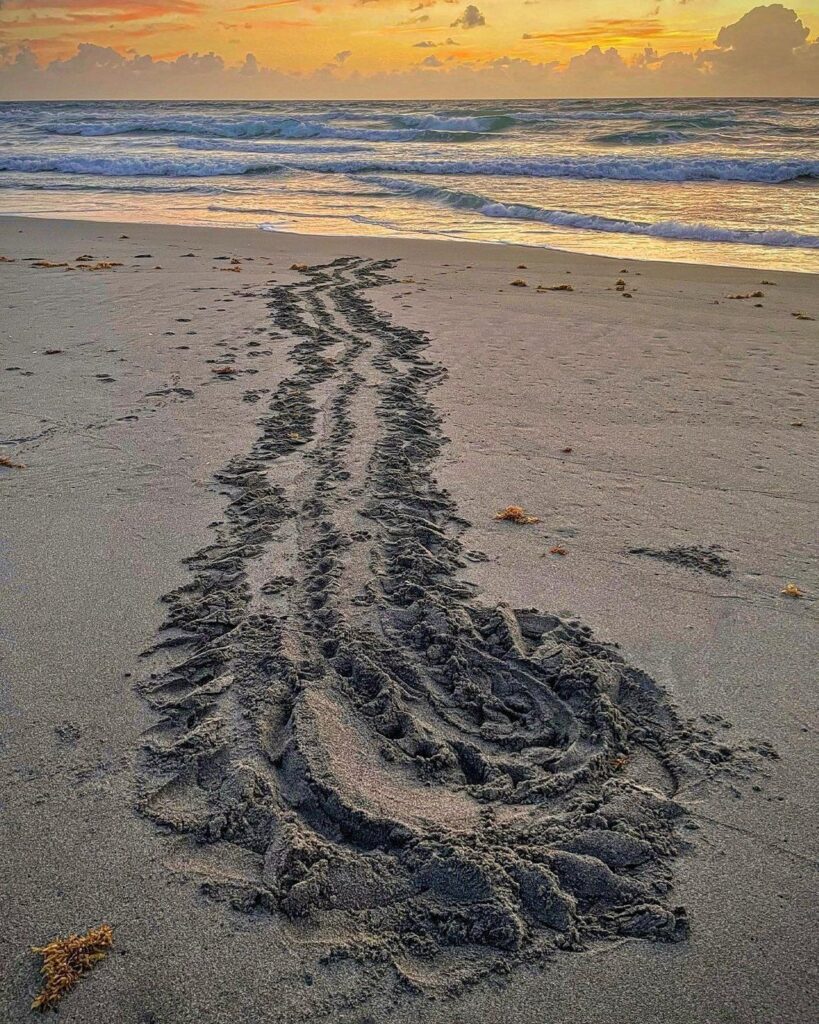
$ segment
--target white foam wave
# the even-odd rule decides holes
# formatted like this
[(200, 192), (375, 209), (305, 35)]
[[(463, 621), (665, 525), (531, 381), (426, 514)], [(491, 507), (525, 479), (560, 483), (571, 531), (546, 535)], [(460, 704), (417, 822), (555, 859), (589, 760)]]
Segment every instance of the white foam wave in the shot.
[(546, 178), (561, 178), (683, 182), (688, 181), (740, 181), (772, 184), (791, 181), (801, 178), (819, 178), (819, 159), (774, 160), (765, 158), (715, 157), (642, 158), (634, 157), (585, 157), (557, 156), (538, 158), (494, 158), (465, 161), (432, 159), (401, 161), (379, 160), (296, 163), (288, 161), (289, 166), (331, 173), (363, 173), (367, 172), (475, 176), (512, 176)]
[(400, 128), (358, 127), (346, 127), (307, 117), (287, 117), (235, 120), (220, 120), (201, 118), (150, 118), (79, 121), (49, 124), (43, 127), (46, 132), (64, 136), (97, 137), (134, 134), (172, 134), (191, 135), (210, 138), (249, 139), (275, 137), (285, 139), (332, 139), (373, 142), (397, 142), (424, 141), (445, 138), (449, 141), (457, 141), (457, 134), (469, 134), (473, 129), (445, 131), (432, 125)]
[[(502, 110), (484, 110), (467, 114), (461, 112), (417, 113), (398, 114), (395, 119), (397, 123), (417, 128), (475, 132), (497, 131), (518, 124), (538, 124), (544, 126), (556, 121), (638, 121), (651, 122), (671, 119), (680, 117), (678, 108), (671, 106), (654, 109), (621, 107), (605, 110), (596, 102), (593, 109), (572, 108), (553, 103), (548, 103), (538, 109), (510, 111)], [(709, 123), (714, 126), (732, 124), (738, 115), (735, 110), (714, 108), (691, 108), (686, 116), (699, 123)]]
[(340, 142), (336, 143), (285, 141), (224, 140), (220, 139), (183, 139), (175, 142), (175, 148), (203, 152), (213, 152), (267, 154), (274, 154), (278, 156), (317, 154), (358, 154), (371, 152), (371, 148), (364, 144)]
[(285, 168), (331, 174), (402, 173), (421, 175), (498, 176), (683, 182), (688, 181), (739, 181), (775, 184), (806, 178), (819, 178), (819, 159), (792, 160), (722, 157), (581, 157), (563, 156), (532, 158), (491, 158), (467, 160), (436, 159), (398, 160), (374, 158), (329, 160), (295, 159), (282, 152), (280, 160), (264, 159), (263, 151), (254, 159), (205, 157), (195, 160), (149, 155), (77, 155), (54, 153), (48, 156), (12, 153), (0, 155), (0, 170), (26, 172), (60, 172), (68, 174), (162, 176), (218, 176), (280, 171)]
[(202, 158), (193, 160), (144, 155), (113, 156), (107, 155), (25, 155), (14, 153), (0, 156), (0, 170), (26, 172), (60, 172), (68, 174), (162, 176), (218, 176), (281, 171), (286, 168), (332, 174), (403, 173), (420, 175), (497, 176), (655, 181), (739, 181), (775, 184), (806, 178), (819, 178), (819, 160), (775, 160), (760, 158), (681, 157), (677, 158), (599, 157), (490, 158), (465, 161), (436, 159), (415, 160), (355, 159), (326, 160), (294, 159), (282, 153), (280, 160), (264, 160), (262, 153), (255, 159)]
[(679, 131), (659, 130), (638, 130), (606, 133), (592, 136), (590, 141), (606, 145), (636, 145), (640, 146), (667, 145), (682, 143), (690, 140), (691, 136)]
[(161, 157), (137, 156), (118, 157), (112, 156), (75, 156), (55, 154), (50, 156), (21, 156), (13, 155), (0, 155), (0, 171), (29, 173), (52, 172), (67, 174), (120, 177), (126, 176), (147, 177), (204, 177), (279, 172), (283, 170), (282, 164), (263, 160), (215, 159), (177, 159)]
[(395, 119), (398, 123), (426, 131), (478, 133), (495, 131), (511, 125), (521, 118), (513, 114), (500, 114), (469, 116), (453, 116), (433, 114), (400, 114)]
[(297, 118), (290, 116), (221, 119), (203, 116), (173, 117), (147, 117), (125, 118), (115, 116), (108, 120), (97, 118), (85, 120), (60, 122), (55, 120), (41, 126), (46, 133), (68, 136), (97, 137), (123, 134), (162, 133), (200, 135), (231, 138), (253, 138), (280, 134), (282, 130), (307, 133), (314, 123), (322, 123), (322, 116), (332, 120), (332, 115), (317, 115), (302, 114)]
[(493, 218), (534, 221), (559, 227), (611, 233), (635, 235), (677, 240), (700, 241), (783, 247), (819, 249), (819, 236), (803, 234), (779, 229), (730, 228), (700, 223), (693, 224), (670, 220), (655, 222), (634, 221), (556, 209), (551, 209), (522, 204), (497, 202), (484, 196), (387, 178), (374, 178), (378, 183), (388, 191), (440, 203), (454, 209), (469, 211)]

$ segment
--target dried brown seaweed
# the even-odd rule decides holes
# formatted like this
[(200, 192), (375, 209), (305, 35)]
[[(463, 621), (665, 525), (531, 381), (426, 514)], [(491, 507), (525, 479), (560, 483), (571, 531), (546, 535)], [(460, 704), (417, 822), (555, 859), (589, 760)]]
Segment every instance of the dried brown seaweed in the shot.
[(540, 520), (536, 517), (529, 515), (521, 506), (509, 506), (495, 514), (494, 518), (497, 520), (513, 522), (520, 525), (530, 525), (538, 523)]
[(98, 962), (106, 957), (113, 942), (113, 932), (110, 925), (103, 924), (83, 935), (72, 934), (65, 938), (58, 938), (42, 947), (32, 947), (32, 951), (41, 955), (44, 961), (41, 970), (44, 980), (42, 989), (32, 1003), (32, 1009), (46, 1010), (57, 1004), (78, 982), (82, 976)]

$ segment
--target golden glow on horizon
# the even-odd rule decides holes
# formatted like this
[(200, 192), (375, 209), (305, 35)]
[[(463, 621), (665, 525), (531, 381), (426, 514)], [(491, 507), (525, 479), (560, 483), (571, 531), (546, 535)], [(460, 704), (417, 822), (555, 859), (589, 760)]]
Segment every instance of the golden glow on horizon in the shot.
[[(562, 63), (594, 46), (617, 48), (626, 59), (650, 47), (663, 52), (674, 50), (693, 51), (711, 46), (720, 27), (740, 17), (753, 5), (746, 0), (617, 0), (589, 0), (581, 5), (573, 0), (481, 0), (467, 13), (468, 4), (459, 0), (257, 0), (243, 4), (240, 0), (171, 0), (165, 3), (142, 0), (6, 0), (0, 7), (0, 41), (5, 49), (27, 43), (41, 60), (66, 59), (84, 42), (168, 58), (187, 52), (216, 52), (229, 61), (238, 61), (251, 51), (262, 64), (291, 72), (310, 73), (328, 64), (343, 65), (343, 74), (409, 70), (434, 54), (428, 65), (486, 62), (503, 57)], [(807, 24), (819, 22), (816, 4), (799, 5), (799, 12)]]

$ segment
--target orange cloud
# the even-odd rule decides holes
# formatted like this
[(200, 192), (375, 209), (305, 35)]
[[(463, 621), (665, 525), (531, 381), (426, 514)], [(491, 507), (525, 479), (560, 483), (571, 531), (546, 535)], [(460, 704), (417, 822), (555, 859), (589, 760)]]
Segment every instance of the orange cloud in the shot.
[(107, 0), (101, 3), (96, 0), (5, 0), (4, 10), (37, 11), (52, 10), (85, 11), (105, 17), (118, 19), (133, 11), (149, 6), (156, 16), (183, 13), (190, 14), (203, 12), (204, 5), (196, 0), (169, 0), (169, 2), (149, 4), (136, 3), (132, 0)]
[[(19, 16), (6, 19), (4, 29), (6, 34), (14, 30), (30, 33), (36, 33), (46, 28), (82, 28), (95, 25), (114, 25), (153, 19), (163, 19), (170, 16), (199, 14), (202, 9), (201, 4), (188, 0), (174, 0), (170, 3), (144, 2), (134, 3), (127, 0), (110, 0), (105, 4), (94, 3), (89, 0), (40, 0), (36, 3), (29, 0), (7, 0), (5, 10), (21, 12)], [(153, 34), (172, 29), (173, 22), (151, 25)], [(37, 13), (44, 10), (50, 13)]]
[[(0, 0), (0, 59), (24, 43), (49, 56), (69, 57), (81, 41), (123, 49), (139, 38), (151, 54), (175, 52), (181, 30), (188, 32), (185, 42), (191, 53), (218, 49), (228, 68), (252, 49), (260, 66), (307, 81), (314, 74), (324, 74), (334, 55), (353, 49), (355, 61), (334, 73), (338, 82), (348, 83), (356, 75), (372, 89), (371, 95), (394, 95), (402, 76), (413, 76), (425, 48), (446, 65), (432, 77), (442, 78), (470, 70), (478, 92), (492, 96), (490, 81), (510, 90), (515, 75), (521, 76), (520, 95), (557, 85), (550, 68), (568, 68), (574, 58), (590, 73), (593, 62), (616, 84), (636, 81), (630, 63), (655, 61), (641, 52), (677, 51), (676, 65), (688, 67), (696, 85), (704, 75), (701, 54), (714, 44), (736, 63), (745, 59), (729, 41), (737, 33), (747, 51), (751, 39), (763, 38), (765, 51), (774, 38), (805, 40), (807, 29), (786, 29), (797, 15), (781, 4), (758, 7), (752, 20), (736, 20), (736, 0), (710, 0), (706, 8), (670, 2), (642, 17), (621, 17), (622, 0), (597, 0), (593, 10), (617, 16), (576, 18), (585, 8), (575, 0), (478, 0), (473, 4), (457, 0), (172, 0)], [(453, 30), (452, 19), (469, 9), (477, 11), (469, 24), (484, 20), (478, 31)], [(467, 77), (447, 89), (469, 95)], [(578, 80), (577, 64), (560, 83)], [(808, 78), (815, 73), (815, 63), (800, 65)], [(720, 26), (735, 26), (718, 40)], [(246, 86), (251, 79), (246, 72), (239, 82)], [(503, 80), (492, 68), (505, 68)], [(650, 0), (643, 9), (654, 9), (656, 0)]]
[(536, 40), (552, 42), (566, 42), (585, 43), (601, 39), (610, 40), (614, 38), (625, 39), (623, 38), (638, 39), (651, 38), (667, 34), (663, 24), (657, 19), (598, 19), (582, 27), (572, 28), (550, 32), (525, 33), (523, 38), (527, 40)]
[(291, 5), (300, 1), (298, 0), (269, 0), (269, 2), (257, 3), (236, 7), (229, 8), (230, 11), (239, 12), (246, 12)]

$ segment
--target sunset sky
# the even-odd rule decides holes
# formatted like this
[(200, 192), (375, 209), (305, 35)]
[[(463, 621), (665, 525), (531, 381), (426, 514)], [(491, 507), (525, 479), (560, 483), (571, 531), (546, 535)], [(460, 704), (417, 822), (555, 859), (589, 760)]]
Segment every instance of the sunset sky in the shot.
[[(17, 90), (52, 94), (47, 79), (60, 71), (63, 79), (90, 76), (115, 95), (155, 94), (160, 76), (169, 95), (219, 95), (219, 78), (227, 95), (277, 95), (276, 86), (295, 96), (294, 78), (300, 81), (305, 95), (471, 95), (491, 95), (495, 80), (497, 94), (542, 95), (567, 93), (594, 94), (596, 79), (601, 93), (646, 94), (697, 91), (700, 84), (717, 94), (764, 92), (816, 95), (819, 75), (815, 27), (819, 27), (819, 4), (813, 0), (790, 7), (778, 4), (756, 9), (746, 0), (482, 0), (473, 6), (458, 0), (226, 0), (107, 0), (0, 0), (0, 59), (3, 97)], [(118, 60), (126, 64), (114, 75)]]

